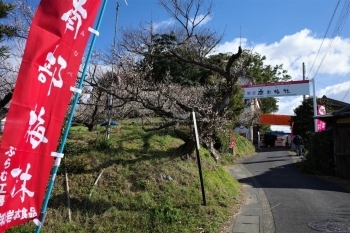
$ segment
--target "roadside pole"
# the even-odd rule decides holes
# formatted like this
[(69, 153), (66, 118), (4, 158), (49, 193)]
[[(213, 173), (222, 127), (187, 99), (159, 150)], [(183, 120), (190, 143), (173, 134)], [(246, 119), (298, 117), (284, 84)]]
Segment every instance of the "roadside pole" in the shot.
[(204, 206), (206, 206), (206, 199), (204, 185), (202, 171), (200, 158), (199, 149), (199, 141), (197, 127), (195, 115), (195, 114), (194, 110), (192, 113), (193, 117), (194, 127), (195, 140), (196, 144), (196, 149), (197, 161), (199, 172), (201, 187), (203, 203)]
[[(315, 85), (315, 78), (312, 79), (313, 87), (313, 101), (314, 117), (318, 116), (317, 115), (317, 108), (316, 93), (315, 88), (316, 90)], [(317, 132), (317, 120), (318, 119), (314, 118), (314, 131)]]

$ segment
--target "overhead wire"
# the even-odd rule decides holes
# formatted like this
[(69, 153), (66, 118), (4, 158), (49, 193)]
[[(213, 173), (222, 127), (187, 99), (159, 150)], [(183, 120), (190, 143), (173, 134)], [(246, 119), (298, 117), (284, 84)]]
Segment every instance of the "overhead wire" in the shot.
[(349, 91), (347, 91), (342, 100), (343, 102), (349, 92), (350, 90), (350, 86), (348, 90)]
[[(345, 101), (344, 100), (348, 94), (350, 90), (350, 86), (347, 91), (341, 101)], [(349, 10), (350, 6), (349, 7), (350, 4), (348, 4), (348, 10), (347, 14), (349, 14)]]
[[(347, 3), (348, 3), (347, 6), (346, 17), (348, 17), (350, 9), (350, 1), (348, 0)], [(347, 91), (341, 101), (345, 101), (344, 100), (348, 94), (350, 90), (350, 86)], [(344, 24), (346, 20), (345, 18), (344, 22)]]
[(329, 54), (328, 52), (329, 52), (336, 38), (340, 33), (345, 23), (350, 11), (350, 0), (346, 0), (348, 1), (345, 1), (342, 11), (340, 15), (336, 26), (331, 38), (332, 38), (329, 43), (327, 48), (321, 61), (315, 73), (314, 77), (315, 79), (324, 61)]
[(325, 33), (322, 41), (317, 53), (314, 61), (310, 69), (309, 73), (307, 77), (308, 78), (313, 68), (318, 56), (323, 44), (328, 33), (328, 31), (330, 27), (334, 17), (339, 5), (341, 0), (338, 0), (338, 2), (335, 8), (330, 21), (328, 25), (327, 29)]

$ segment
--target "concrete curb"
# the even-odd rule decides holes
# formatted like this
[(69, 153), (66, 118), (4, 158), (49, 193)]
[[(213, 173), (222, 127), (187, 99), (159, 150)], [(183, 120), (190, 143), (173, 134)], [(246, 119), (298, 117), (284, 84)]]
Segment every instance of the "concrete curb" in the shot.
[(242, 184), (246, 199), (242, 205), (237, 215), (233, 224), (229, 227), (227, 232), (232, 233), (274, 233), (275, 229), (273, 217), (269, 203), (267, 199), (264, 191), (259, 185), (251, 173), (242, 165), (238, 163), (233, 166), (229, 168), (229, 172), (232, 174), (235, 179), (246, 179), (249, 181)]

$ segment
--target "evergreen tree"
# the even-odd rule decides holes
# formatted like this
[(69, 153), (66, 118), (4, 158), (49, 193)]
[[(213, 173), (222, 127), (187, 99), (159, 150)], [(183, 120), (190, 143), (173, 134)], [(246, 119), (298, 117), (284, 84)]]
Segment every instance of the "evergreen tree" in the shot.
[[(8, 58), (9, 47), (5, 45), (3, 45), (3, 42), (7, 39), (17, 36), (17, 29), (14, 27), (6, 24), (6, 19), (11, 11), (14, 10), (14, 5), (7, 3), (6, 3), (1, 0), (0, 1), (0, 54), (0, 61), (5, 68), (6, 66), (7, 65), (3, 65), (5, 60)], [(2, 85), (0, 96), (4, 97), (0, 100), (0, 109), (1, 109), (6, 106), (11, 99), (12, 97), (13, 87), (8, 88), (4, 88)], [(5, 83), (8, 84), (7, 80)]]
[[(6, 3), (1, 0), (0, 1), (0, 19), (2, 22), (0, 25), (0, 43), (3, 43), (5, 40), (6, 39), (13, 37), (17, 35), (17, 30), (13, 26), (7, 25), (3, 23), (6, 18), (7, 18), (10, 11), (14, 9), (14, 5), (7, 3)], [(7, 53), (9, 49), (8, 46), (1, 45), (0, 48), (0, 57), (5, 58), (7, 57)]]
[(153, 34), (152, 37), (152, 42), (148, 49), (150, 51), (152, 51), (152, 56), (147, 56), (141, 61), (140, 65), (145, 67), (151, 64), (152, 70), (148, 75), (147, 79), (151, 81), (158, 82), (170, 81), (170, 82), (188, 86), (200, 84), (204, 84), (211, 72), (203, 68), (182, 62), (175, 58), (170, 56), (164, 56), (169, 50), (175, 48), (177, 39), (174, 34)]

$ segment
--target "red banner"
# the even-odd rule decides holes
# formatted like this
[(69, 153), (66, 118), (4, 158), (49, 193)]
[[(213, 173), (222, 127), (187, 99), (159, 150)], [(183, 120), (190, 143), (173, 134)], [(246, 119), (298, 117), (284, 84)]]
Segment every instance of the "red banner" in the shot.
[(77, 74), (89, 35), (102, 0), (42, 0), (33, 19), (26, 45), (16, 85), (4, 129), (0, 151), (0, 233), (11, 227), (26, 222), (31, 219), (39, 218), (41, 206), (45, 192), (53, 161), (51, 153), (57, 151), (57, 145), (69, 101), (72, 94), (71, 87), (75, 86)]

